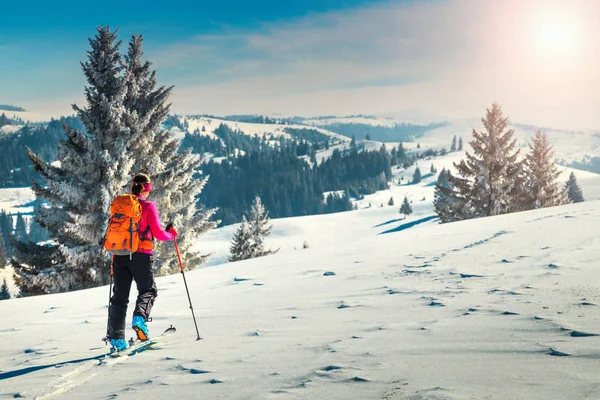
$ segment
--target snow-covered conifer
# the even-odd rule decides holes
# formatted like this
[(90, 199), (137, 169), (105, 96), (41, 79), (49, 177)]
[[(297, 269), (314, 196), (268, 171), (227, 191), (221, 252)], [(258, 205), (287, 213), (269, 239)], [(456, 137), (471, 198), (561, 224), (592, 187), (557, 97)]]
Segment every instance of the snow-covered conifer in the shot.
[[(64, 126), (67, 138), (59, 145), (58, 166), (45, 162), (29, 151), (31, 160), (45, 182), (45, 186), (34, 184), (36, 195), (47, 202), (36, 217), (41, 226), (47, 229), (57, 245), (32, 248), (23, 244), (17, 246), (20, 250), (14, 262), (16, 281), (24, 295), (58, 292), (91, 287), (108, 282), (108, 266), (110, 259), (100, 245), (106, 229), (110, 204), (116, 195), (129, 192), (131, 175), (142, 171), (151, 176), (157, 189), (150, 194), (161, 212), (163, 221), (172, 221), (181, 234), (179, 240), (186, 267), (195, 267), (203, 258), (190, 250), (191, 242), (202, 232), (213, 227), (215, 223), (208, 221), (213, 211), (203, 212), (196, 207), (196, 197), (207, 180), (194, 179), (201, 161), (189, 152), (178, 153), (179, 143), (173, 135), (159, 129), (170, 108), (167, 100), (172, 88), (156, 87), (155, 73), (150, 70), (150, 63), (141, 63), (141, 37), (133, 36), (125, 62), (120, 57), (118, 35), (107, 27), (99, 27), (97, 35), (90, 41), (91, 49), (82, 67), (87, 83), (85, 89), (86, 107), (73, 107), (86, 128), (84, 132)], [(166, 253), (163, 246), (156, 246), (156, 265), (162, 273), (176, 263), (172, 248)]]
[(417, 166), (413, 175), (412, 184), (417, 184), (421, 182), (422, 177), (421, 172), (418, 166)]
[(463, 139), (461, 136), (458, 141), (458, 151), (462, 151), (463, 149)]
[(15, 229), (13, 235), (15, 239), (21, 241), (25, 242), (29, 240), (27, 229), (27, 225), (25, 220), (22, 214), (18, 212), (16, 219)]
[[(123, 125), (126, 110), (123, 105), (126, 88), (117, 35), (107, 27), (99, 27), (96, 36), (90, 40), (91, 49), (87, 54), (87, 60), (81, 64), (87, 83), (85, 89), (86, 107), (72, 106), (86, 128), (83, 132), (65, 125), (66, 139), (59, 144), (58, 155), (59, 166), (45, 162), (32, 152), (27, 150), (35, 168), (45, 182), (44, 186), (34, 183), (33, 188), (37, 197), (47, 201), (47, 206), (40, 209), (36, 217), (41, 226), (46, 228), (58, 244), (52, 251), (28, 248), (16, 254), (14, 265), (18, 283), (24, 295), (75, 290), (107, 283), (109, 258), (100, 246), (108, 218), (108, 211), (112, 199), (127, 187), (133, 159), (127, 150), (132, 139)], [(50, 256), (43, 260), (36, 256), (41, 253)], [(35, 255), (39, 264), (34, 264), (30, 258)]]
[(580, 187), (577, 182), (575, 174), (572, 171), (566, 184), (565, 188), (567, 192), (568, 200), (573, 203), (583, 202), (584, 200), (581, 188)]
[(7, 282), (5, 277), (3, 280), (3, 282), (0, 288), (0, 300), (6, 300), (11, 298)]
[(457, 150), (457, 137), (455, 134), (452, 140), (450, 151), (454, 152), (455, 151)]
[(461, 213), (456, 215), (457, 220), (502, 214), (519, 209), (523, 186), (522, 177), (522, 162), (518, 160), (519, 151), (515, 150), (516, 142), (513, 138), (514, 130), (507, 129), (508, 118), (503, 117), (501, 107), (495, 102), (482, 120), (485, 129), (481, 132), (473, 131), (473, 139), (470, 143), (473, 149), (473, 154), (466, 152), (466, 159), (454, 164), (460, 176), (448, 176), (449, 183), (453, 186), (452, 194), (460, 205), (456, 211)]
[(567, 203), (564, 189), (560, 185), (558, 181), (559, 172), (553, 159), (553, 152), (546, 135), (537, 129), (533, 142), (529, 144), (530, 150), (526, 157), (524, 165), (525, 179), (525, 192), (523, 209), (530, 209), (555, 206)]
[(244, 215), (242, 221), (238, 229), (234, 235), (232, 239), (232, 243), (230, 247), (230, 254), (228, 258), (229, 262), (239, 261), (251, 258), (250, 250), (251, 246), (251, 233), (248, 227), (248, 222)]
[(411, 214), (412, 214), (413, 211), (411, 206), (406, 196), (405, 197), (399, 211), (400, 213), (405, 215), (405, 217)]
[(248, 213), (248, 227), (251, 237), (251, 243), (249, 252), (252, 258), (274, 253), (278, 250), (273, 251), (265, 248), (265, 240), (270, 234), (273, 226), (269, 224), (268, 212), (265, 209), (259, 196), (256, 196)]
[(0, 268), (4, 268), (6, 265), (7, 259), (8, 257), (7, 250), (4, 238), (1, 234), (0, 237)]
[(389, 206), (393, 206), (394, 205), (394, 201), (393, 197), (390, 197), (389, 202), (388, 200), (388, 204)]

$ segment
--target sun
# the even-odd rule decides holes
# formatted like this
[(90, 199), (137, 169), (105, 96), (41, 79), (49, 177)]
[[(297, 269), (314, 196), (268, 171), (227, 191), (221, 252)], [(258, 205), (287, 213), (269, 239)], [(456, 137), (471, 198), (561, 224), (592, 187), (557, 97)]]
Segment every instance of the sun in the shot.
[(553, 57), (566, 57), (574, 55), (578, 49), (581, 37), (579, 32), (580, 28), (575, 19), (571, 15), (555, 13), (553, 14), (539, 15), (533, 26), (534, 42), (536, 50), (546, 56)]

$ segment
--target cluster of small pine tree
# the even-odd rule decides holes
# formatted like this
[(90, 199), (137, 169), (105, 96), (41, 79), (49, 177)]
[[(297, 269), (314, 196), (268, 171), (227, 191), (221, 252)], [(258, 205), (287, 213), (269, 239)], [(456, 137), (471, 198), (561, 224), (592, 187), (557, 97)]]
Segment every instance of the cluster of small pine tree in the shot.
[[(574, 193), (569, 195), (569, 190), (559, 184), (558, 179), (559, 173), (554, 162), (552, 149), (545, 135), (538, 131), (530, 144), (530, 151), (523, 160), (519, 160), (519, 152), (516, 148), (516, 139), (513, 138), (514, 130), (508, 128), (508, 118), (503, 116), (501, 108), (498, 104), (493, 104), (482, 120), (485, 129), (480, 132), (473, 130), (473, 139), (470, 143), (473, 149), (473, 154), (466, 152), (466, 159), (454, 164), (458, 171), (459, 176), (453, 176), (449, 171), (443, 170), (440, 174), (435, 190), (434, 203), (435, 210), (442, 222), (448, 222), (502, 214), (564, 204), (575, 199), (577, 189), (570, 190)], [(568, 183), (567, 187), (576, 187), (574, 175), (572, 175), (573, 183)]]

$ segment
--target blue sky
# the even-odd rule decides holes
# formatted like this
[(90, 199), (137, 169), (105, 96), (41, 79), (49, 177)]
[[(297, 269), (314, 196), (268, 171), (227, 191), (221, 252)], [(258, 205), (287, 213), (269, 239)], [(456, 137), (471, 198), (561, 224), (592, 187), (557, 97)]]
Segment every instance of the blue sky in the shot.
[(507, 113), (522, 122), (565, 127), (600, 128), (600, 97), (593, 87), (600, 87), (600, 78), (593, 67), (599, 63), (600, 34), (591, 16), (600, 13), (600, 4), (592, 0), (400, 0), (378, 1), (352, 0), (263, 0), (219, 2), (144, 2), (144, 6), (121, 8), (127, 2), (30, 2), (23, 6), (14, 1), (1, 7), (6, 16), (0, 25), (0, 103), (16, 104), (41, 113), (70, 113), (69, 104), (82, 102), (84, 80), (79, 67), (97, 25), (105, 24), (118, 29), (124, 42), (133, 32), (145, 35), (146, 57), (155, 64), (160, 84), (175, 85), (172, 110), (183, 113), (278, 113), (300, 115), (383, 113), (408, 117), (419, 115), (431, 120), (478, 117), (494, 101), (502, 103)]

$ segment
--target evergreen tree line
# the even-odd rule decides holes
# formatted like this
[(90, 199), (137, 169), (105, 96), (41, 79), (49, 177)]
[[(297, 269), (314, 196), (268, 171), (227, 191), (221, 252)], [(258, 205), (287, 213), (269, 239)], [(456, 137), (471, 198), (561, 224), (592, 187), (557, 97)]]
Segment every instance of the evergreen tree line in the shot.
[(575, 161), (568, 163), (562, 162), (562, 164), (573, 168), (596, 173), (600, 174), (600, 157), (589, 157), (589, 156), (579, 161)]
[(0, 210), (0, 267), (4, 266), (3, 262), (13, 255), (12, 247), (12, 243), (16, 241), (31, 243), (36, 243), (45, 241), (49, 239), (49, 235), (47, 231), (39, 225), (39, 223), (32, 218), (26, 218), (22, 213), (10, 214), (4, 210)]
[(220, 162), (210, 161), (203, 166), (203, 172), (211, 177), (200, 197), (200, 202), (210, 207), (219, 206), (216, 216), (226, 224), (240, 222), (244, 213), (249, 207), (255, 196), (259, 195), (272, 217), (276, 218), (337, 212), (353, 209), (349, 197), (360, 197), (386, 188), (391, 177), (391, 165), (411, 165), (416, 158), (407, 156), (402, 144), (388, 152), (384, 145), (379, 151), (359, 151), (354, 139), (347, 151), (335, 149), (330, 157), (317, 164), (316, 160), (309, 164), (298, 156), (298, 146), (288, 143), (279, 148), (269, 148), (226, 159)]
[(26, 147), (28, 147), (38, 155), (43, 161), (52, 161), (58, 156), (57, 144), (66, 137), (63, 125), (63, 123), (75, 129), (82, 129), (83, 125), (77, 117), (65, 117), (58, 120), (52, 120), (46, 126), (40, 125), (27, 125), (20, 129), (18, 132), (0, 137), (0, 152), (4, 156), (0, 160), (0, 186), (5, 187), (12, 187), (29, 185), (37, 175), (34, 171), (32, 164), (27, 154)]
[(180, 150), (183, 151), (189, 149), (198, 154), (210, 153), (218, 157), (223, 157), (234, 155), (239, 151), (248, 152), (265, 151), (272, 147), (294, 144), (297, 146), (297, 152), (298, 156), (308, 156), (323, 148), (329, 148), (331, 137), (313, 129), (306, 129), (286, 128), (285, 132), (292, 136), (292, 139), (270, 135), (261, 137), (248, 135), (239, 130), (235, 130), (224, 124), (220, 124), (218, 128), (213, 131), (217, 138), (205, 135), (198, 129), (191, 133), (187, 132), (183, 138)]
[(306, 118), (301, 117), (281, 118), (275, 118), (266, 116), (258, 115), (244, 115), (246, 114), (239, 115), (217, 116), (209, 114), (200, 114), (196, 115), (188, 115), (188, 118), (196, 119), (203, 118), (209, 118), (235, 122), (267, 124), (289, 125), (302, 124)]
[(0, 110), (18, 112), (24, 112), (27, 111), (23, 108), (22, 107), (5, 104), (0, 104)]
[[(12, 118), (7, 117), (5, 113), (0, 114), (0, 129), (4, 126), (11, 125), (25, 125), (25, 123), (22, 119), (17, 116), (13, 116)], [(28, 122), (27, 124), (32, 124)]]
[(227, 124), (220, 124), (218, 128), (213, 131), (217, 138), (202, 134), (197, 128), (193, 133), (186, 132), (181, 144), (180, 151), (191, 149), (194, 153), (199, 154), (210, 153), (218, 157), (225, 157), (229, 155), (235, 155), (237, 150), (245, 152), (259, 151), (262, 148), (267, 148), (266, 138), (247, 135), (240, 131), (233, 130)]
[(516, 140), (513, 136), (515, 131), (508, 128), (508, 118), (503, 116), (501, 108), (498, 104), (493, 104), (482, 120), (484, 128), (480, 133), (473, 129), (473, 138), (470, 143), (473, 154), (467, 151), (466, 158), (454, 164), (459, 176), (453, 176), (449, 171), (443, 170), (439, 177), (435, 190), (434, 201), (435, 210), (442, 222), (449, 222), (559, 205), (584, 200), (573, 173), (567, 185), (561, 185), (558, 180), (559, 174), (554, 159), (554, 154), (545, 134), (538, 130), (529, 145), (530, 151), (523, 159), (519, 158), (520, 150), (516, 149)]
[[(110, 215), (110, 205), (117, 195), (130, 192), (132, 176), (139, 172), (145, 172), (151, 177), (154, 187), (149, 199), (155, 202), (163, 220), (172, 223), (179, 232), (178, 243), (184, 267), (191, 268), (198, 266), (207, 257), (192, 248), (200, 235), (218, 224), (210, 219), (215, 210), (199, 208), (195, 200), (207, 181), (208, 177), (198, 177), (203, 159), (189, 151), (179, 152), (180, 141), (173, 132), (162, 129), (162, 124), (168, 115), (170, 107), (168, 100), (173, 87), (159, 86), (150, 62), (143, 60), (142, 37), (137, 35), (131, 36), (126, 54), (120, 54), (121, 41), (111, 29), (103, 25), (89, 42), (91, 48), (81, 65), (86, 81), (84, 106), (72, 106), (86, 129), (75, 129), (63, 123), (66, 139), (59, 142), (56, 163), (48, 163), (28, 147), (27, 152), (35, 170), (40, 174), (42, 183), (33, 182), (33, 189), (38, 199), (45, 204), (34, 207), (34, 217), (39, 224), (48, 230), (53, 242), (44, 246), (15, 240), (13, 247), (14, 256), (11, 260), (15, 273), (15, 281), (24, 296), (70, 291), (108, 284), (110, 256), (101, 246)], [(154, 267), (157, 274), (167, 274), (180, 270), (172, 242), (155, 243), (154, 254)]]

